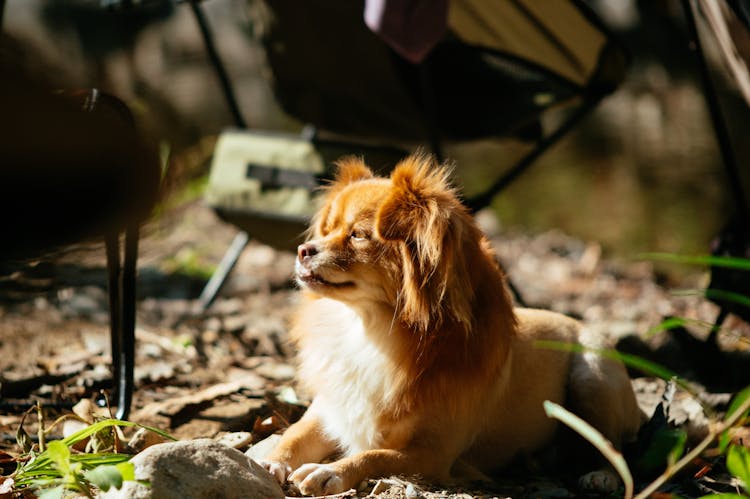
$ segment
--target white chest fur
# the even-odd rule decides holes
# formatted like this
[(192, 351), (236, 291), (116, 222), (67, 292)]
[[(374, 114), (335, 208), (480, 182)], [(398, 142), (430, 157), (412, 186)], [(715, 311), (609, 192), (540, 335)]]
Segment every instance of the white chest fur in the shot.
[(342, 450), (348, 454), (378, 447), (382, 440), (382, 429), (377, 426), (382, 407), (389, 405), (388, 400), (395, 395), (387, 374), (394, 369), (392, 362), (366, 335), (371, 334), (390, 334), (386, 331), (366, 332), (362, 318), (352, 309), (337, 301), (323, 299), (316, 302), (314, 318), (300, 326), (306, 328), (306, 338), (300, 351), (301, 363), (300, 375), (303, 382), (310, 382), (314, 395), (314, 400), (309, 410), (321, 419), (328, 435), (339, 442)]

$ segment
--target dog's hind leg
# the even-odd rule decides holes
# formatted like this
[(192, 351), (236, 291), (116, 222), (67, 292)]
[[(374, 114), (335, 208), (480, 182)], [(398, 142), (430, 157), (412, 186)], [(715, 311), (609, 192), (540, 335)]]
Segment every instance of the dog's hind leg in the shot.
[[(617, 449), (621, 449), (622, 445), (635, 439), (639, 428), (645, 418), (637, 403), (627, 372), (621, 362), (593, 352), (581, 352), (573, 356), (568, 387), (568, 409), (589, 423), (602, 433)], [(603, 492), (611, 492), (619, 486), (619, 480), (611, 468), (602, 468), (582, 476), (579, 481), (579, 485), (582, 489)]]
[(570, 370), (567, 396), (569, 409), (596, 428), (619, 449), (624, 444), (634, 439), (644, 419), (644, 415), (638, 406), (630, 380), (622, 363), (594, 352), (574, 353)]

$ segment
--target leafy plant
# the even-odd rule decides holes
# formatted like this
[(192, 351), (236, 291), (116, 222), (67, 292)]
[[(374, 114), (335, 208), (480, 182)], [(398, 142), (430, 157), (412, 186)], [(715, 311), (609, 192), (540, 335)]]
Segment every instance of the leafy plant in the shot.
[(141, 427), (158, 434), (167, 439), (174, 440), (171, 436), (160, 430), (130, 422), (113, 419), (106, 419), (97, 422), (63, 439), (49, 442), (44, 449), (36, 451), (32, 448), (23, 456), (16, 471), (11, 475), (17, 491), (29, 489), (35, 491), (42, 499), (63, 498), (67, 492), (72, 492), (93, 498), (92, 491), (93, 486), (105, 491), (112, 487), (120, 488), (124, 481), (135, 479), (133, 465), (128, 462), (132, 455), (113, 452), (80, 453), (70, 450), (73, 446), (100, 433), (112, 430), (116, 427)]

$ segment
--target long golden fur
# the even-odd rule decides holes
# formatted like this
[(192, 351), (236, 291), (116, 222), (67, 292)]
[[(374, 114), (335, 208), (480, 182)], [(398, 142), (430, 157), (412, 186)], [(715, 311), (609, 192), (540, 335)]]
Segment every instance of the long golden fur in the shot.
[(399, 474), (444, 481), (453, 477), (478, 478), (498, 470), (515, 457), (531, 453), (551, 441), (557, 425), (542, 412), (543, 400), (564, 403), (599, 429), (617, 446), (635, 435), (641, 418), (626, 372), (621, 364), (595, 356), (534, 347), (535, 339), (578, 343), (581, 327), (575, 320), (551, 312), (514, 308), (489, 244), (449, 183), (449, 172), (425, 155), (414, 155), (402, 161), (388, 178), (375, 177), (359, 158), (341, 160), (336, 180), (329, 186), (321, 209), (312, 222), (309, 241), (299, 246), (295, 274), (306, 295), (290, 332), (299, 350), (301, 383), (315, 397), (305, 416), (288, 429), (264, 464), (281, 482), (289, 478), (306, 494), (330, 494), (356, 487), (363, 479)]

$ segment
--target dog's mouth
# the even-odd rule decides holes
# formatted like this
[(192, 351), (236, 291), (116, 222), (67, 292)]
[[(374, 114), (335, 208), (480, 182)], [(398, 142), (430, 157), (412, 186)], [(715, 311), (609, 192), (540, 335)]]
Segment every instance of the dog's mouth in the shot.
[(310, 270), (304, 269), (300, 269), (297, 273), (298, 280), (308, 286), (313, 287), (323, 287), (340, 288), (353, 287), (355, 283), (351, 281), (335, 282), (329, 281), (323, 278), (318, 274)]

